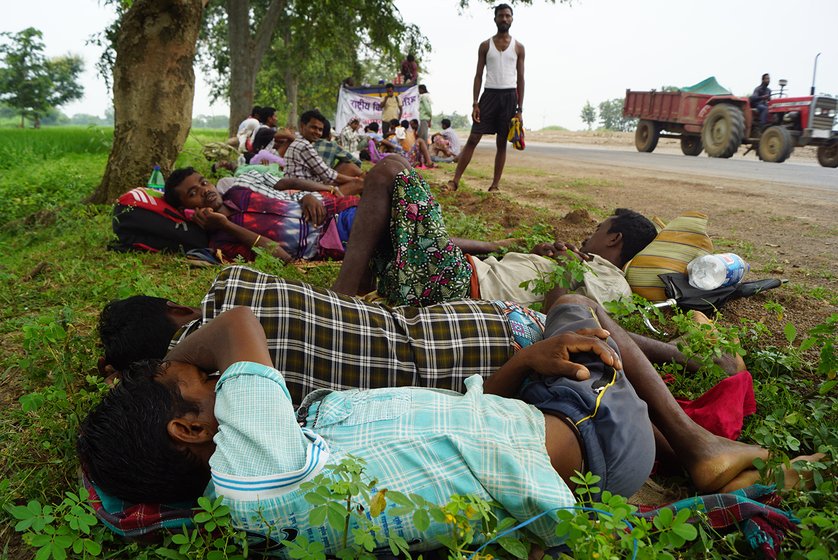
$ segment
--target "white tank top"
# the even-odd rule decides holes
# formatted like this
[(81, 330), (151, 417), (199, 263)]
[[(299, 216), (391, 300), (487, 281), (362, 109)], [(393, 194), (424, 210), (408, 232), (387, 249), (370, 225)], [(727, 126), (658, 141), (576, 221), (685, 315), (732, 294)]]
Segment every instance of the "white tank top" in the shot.
[(485, 88), (496, 89), (513, 89), (517, 87), (517, 62), (516, 41), (512, 38), (508, 47), (502, 52), (497, 49), (492, 38), (489, 38), (489, 46), (486, 58), (486, 77)]

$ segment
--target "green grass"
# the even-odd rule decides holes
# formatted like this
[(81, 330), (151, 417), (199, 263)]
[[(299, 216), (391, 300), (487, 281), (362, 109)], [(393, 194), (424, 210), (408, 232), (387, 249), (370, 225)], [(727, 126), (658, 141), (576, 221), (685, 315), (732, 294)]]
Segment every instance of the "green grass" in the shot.
[[(0, 497), (0, 558), (31, 558), (34, 552), (20, 541), (6, 507), (37, 500), (44, 504), (61, 502), (65, 491), (77, 489), (77, 463), (72, 445), (79, 421), (104, 389), (94, 376), (99, 350), (95, 329), (98, 312), (107, 301), (141, 292), (197, 305), (218, 270), (189, 268), (182, 259), (164, 255), (112, 253), (104, 249), (111, 238), (109, 207), (84, 205), (81, 201), (95, 190), (107, 161), (111, 135), (109, 128), (61, 128), (36, 130), (0, 129), (0, 200), (7, 202), (0, 227), (0, 380)], [(819, 358), (816, 351), (824, 345), (801, 349), (807, 333), (796, 333), (786, 346), (770, 348), (762, 343), (768, 330), (783, 332), (785, 322), (775, 303), (776, 322), (742, 325), (740, 338), (747, 351), (760, 409), (746, 423), (744, 437), (786, 455), (819, 449), (834, 455), (838, 450), (838, 398), (835, 388), (824, 383), (835, 379), (835, 369)], [(787, 503), (805, 523), (800, 535), (792, 536), (786, 548), (792, 558), (825, 558), (838, 547), (838, 506), (832, 474), (817, 492), (786, 494)], [(327, 287), (337, 274), (337, 263), (300, 271), (268, 259), (258, 259), (257, 268)], [(455, 235), (480, 237), (497, 235), (499, 226), (446, 207), (447, 222)], [(200, 143), (225, 139), (227, 131), (200, 131), (191, 136), (177, 165), (193, 165), (207, 173), (209, 165), (200, 154)], [(158, 558), (154, 550), (113, 541), (100, 526), (92, 534), (112, 558)], [(797, 284), (792, 288), (817, 306), (825, 300), (835, 303), (835, 294)], [(550, 225), (532, 224), (513, 233), (537, 241), (550, 236)], [(712, 545), (708, 557), (729, 557), (729, 544), (742, 548), (742, 539)], [(698, 393), (707, 389), (715, 378), (696, 376), (684, 389)], [(589, 184), (585, 178), (568, 178), (563, 185)], [(592, 204), (588, 197), (579, 196), (578, 203)], [(823, 340), (835, 340), (834, 328)], [(753, 249), (725, 241), (732, 248)]]

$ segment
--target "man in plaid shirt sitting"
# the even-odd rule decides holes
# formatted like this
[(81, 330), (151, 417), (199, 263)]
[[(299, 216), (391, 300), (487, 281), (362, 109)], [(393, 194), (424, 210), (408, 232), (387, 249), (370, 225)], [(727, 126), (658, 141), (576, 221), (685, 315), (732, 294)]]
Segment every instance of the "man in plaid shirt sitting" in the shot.
[(358, 177), (342, 173), (330, 167), (318, 153), (314, 143), (322, 137), (327, 120), (319, 111), (311, 110), (302, 114), (300, 121), (300, 132), (296, 133), (296, 138), (289, 146), (285, 154), (286, 165), (285, 170), (286, 176), (295, 178), (306, 179), (329, 185), (340, 185), (354, 181)]

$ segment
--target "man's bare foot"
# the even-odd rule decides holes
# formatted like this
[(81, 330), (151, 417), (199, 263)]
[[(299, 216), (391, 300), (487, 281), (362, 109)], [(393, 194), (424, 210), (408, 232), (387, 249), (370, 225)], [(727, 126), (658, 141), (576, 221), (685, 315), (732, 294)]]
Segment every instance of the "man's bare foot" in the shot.
[(459, 184), (453, 180), (449, 180), (441, 187), (441, 191), (444, 192), (452, 192), (457, 191)]
[[(799, 456), (791, 460), (789, 467), (784, 466), (780, 466), (783, 472), (784, 478), (783, 489), (795, 489), (802, 490), (811, 488), (813, 484), (813, 479), (811, 470), (806, 470), (806, 463), (821, 462), (826, 456), (822, 453), (812, 454), (814, 455)], [(729, 492), (750, 486), (762, 481), (760, 474), (756, 469), (749, 469), (741, 473), (721, 488), (721, 492)], [(802, 469), (798, 470), (794, 468), (795, 463)], [(774, 482), (773, 480), (764, 481), (768, 483)]]
[(488, 192), (499, 192), (500, 190), (500, 188), (496, 185), (491, 185), (488, 190)]
[(754, 470), (753, 461), (759, 458), (767, 461), (769, 454), (768, 450), (754, 445), (747, 444), (708, 434), (712, 439), (702, 443), (696, 442), (694, 449), (700, 450), (699, 456), (684, 465), (689, 474), (696, 489), (703, 493), (710, 493), (719, 492), (745, 471)]

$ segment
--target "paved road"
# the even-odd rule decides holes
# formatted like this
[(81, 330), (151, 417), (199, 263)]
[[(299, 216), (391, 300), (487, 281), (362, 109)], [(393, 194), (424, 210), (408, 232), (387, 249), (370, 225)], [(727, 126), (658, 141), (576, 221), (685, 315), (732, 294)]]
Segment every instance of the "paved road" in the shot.
[(838, 191), (838, 168), (822, 168), (815, 162), (788, 162), (777, 164), (762, 162), (753, 153), (744, 158), (740, 155), (730, 159), (710, 158), (706, 156), (690, 157), (677, 153), (641, 153), (632, 149), (584, 147), (571, 145), (528, 142), (525, 154), (532, 155), (543, 155), (547, 157), (608, 165), (682, 174), (693, 174), (705, 177), (718, 177), (753, 181), (758, 183), (805, 187), (822, 192), (825, 199), (832, 199)]

